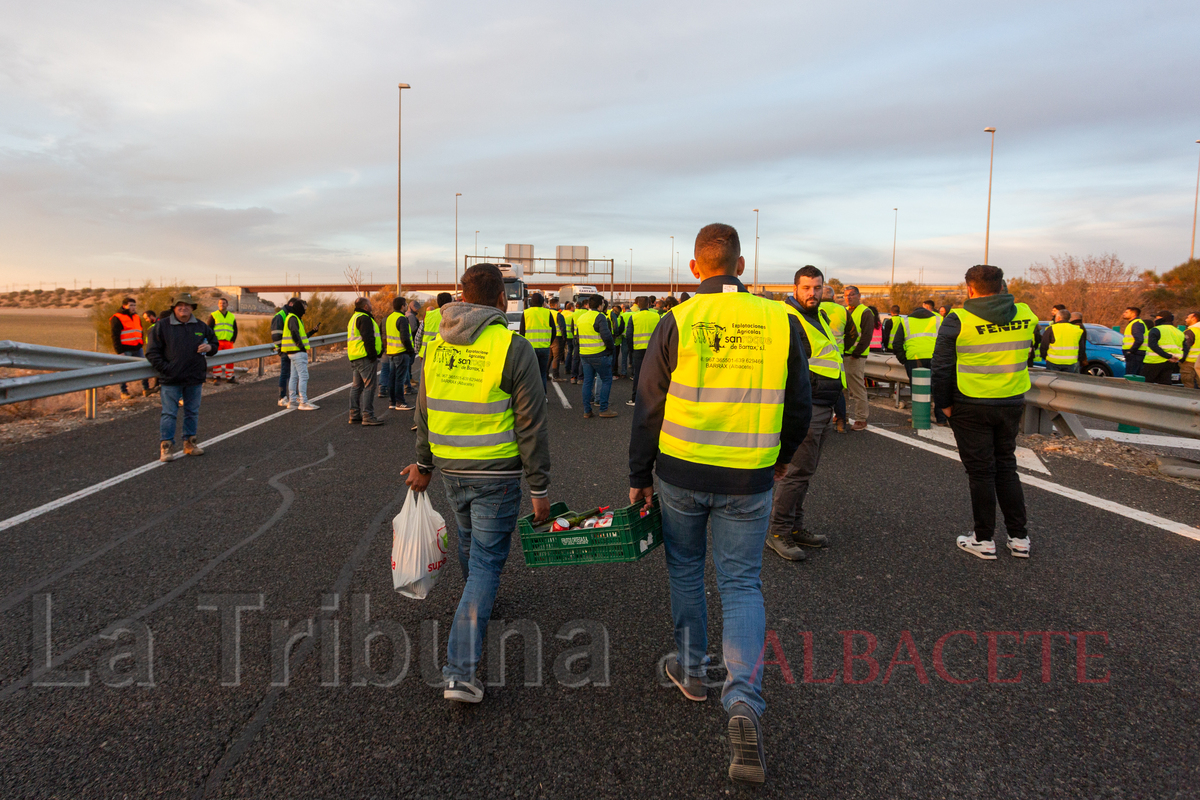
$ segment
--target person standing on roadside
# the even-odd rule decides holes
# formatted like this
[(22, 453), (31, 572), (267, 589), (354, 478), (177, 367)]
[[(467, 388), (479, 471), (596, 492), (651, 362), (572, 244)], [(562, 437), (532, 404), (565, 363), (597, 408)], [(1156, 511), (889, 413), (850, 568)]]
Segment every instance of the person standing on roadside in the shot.
[(390, 365), (390, 380), (387, 388), (390, 402), (389, 409), (407, 411), (413, 408), (406, 403), (405, 395), (410, 381), (411, 360), (414, 354), (406, 312), (407, 301), (402, 297), (395, 297), (392, 302), (392, 311), (385, 320), (386, 350)]
[(1189, 389), (1200, 389), (1200, 377), (1197, 373), (1197, 357), (1200, 353), (1200, 312), (1193, 311), (1188, 314), (1185, 320), (1187, 327), (1184, 333), (1184, 339), (1180, 364), (1182, 385)]
[(555, 339), (556, 327), (553, 314), (544, 307), (544, 296), (540, 293), (534, 293), (529, 298), (529, 307), (525, 309), (520, 320), (518, 333), (529, 341), (533, 348), (542, 372), (543, 380), (543, 392), (545, 392), (549, 372), (551, 347)]
[(558, 300), (554, 299), (548, 303), (555, 332), (554, 339), (551, 346), (550, 380), (557, 382), (561, 378), (560, 367), (564, 359), (565, 349), (566, 324)]
[(421, 324), (418, 313), (421, 309), (421, 303), (415, 299), (408, 303), (408, 309), (405, 315), (409, 326), (410, 338), (414, 352), (410, 369), (410, 385), (405, 387), (406, 395), (410, 390), (416, 392), (418, 377), (414, 374), (418, 368), (416, 355), (419, 345), (416, 337)]
[(384, 424), (374, 415), (374, 402), (378, 377), (378, 364), (381, 352), (381, 337), (379, 327), (372, 315), (371, 301), (365, 297), (360, 297), (355, 300), (353, 313), (348, 324), (347, 352), (352, 371), (352, 383), (349, 402), (349, 424), (360, 424), (366, 426), (375, 426)]
[(576, 362), (577, 358), (576, 347), (575, 316), (576, 312), (574, 302), (567, 302), (562, 315), (565, 331), (565, 340), (564, 338), (566, 356), (565, 360), (567, 377), (572, 384), (577, 383), (576, 370)]
[(1085, 370), (1087, 365), (1086, 336), (1083, 328), (1070, 322), (1071, 313), (1066, 308), (1055, 311), (1054, 322), (1041, 334), (1040, 357), (1045, 361), (1047, 370), (1078, 374)]
[(640, 296), (636, 300), (637, 311), (630, 319), (627, 335), (631, 343), (632, 351), (631, 367), (632, 371), (633, 388), (631, 400), (627, 401), (627, 405), (636, 406), (637, 388), (641, 367), (653, 333), (662, 318), (652, 307), (647, 296)]
[[(110, 317), (110, 329), (113, 350), (115, 354), (138, 358), (145, 358), (143, 322), (137, 311), (137, 300), (131, 297), (125, 297), (120, 309)], [(149, 379), (142, 379), (142, 397), (148, 397), (150, 393)], [(132, 399), (125, 384), (119, 386), (121, 399), (127, 400)]]
[(802, 349), (800, 326), (779, 303), (751, 295), (738, 277), (745, 269), (737, 231), (729, 225), (711, 224), (699, 230), (690, 269), (701, 282), (695, 296), (662, 318), (651, 336), (639, 377), (640, 390), (629, 443), (630, 503), (652, 504), (657, 473), (676, 653), (663, 663), (667, 678), (689, 701), (707, 700), (708, 635), (705, 572), (710, 524), (716, 579), (723, 611), (722, 653), (727, 675), (721, 695), (731, 750), (729, 777), (738, 782), (763, 783), (767, 775), (760, 719), (766, 707), (761, 693), (766, 624), (760, 573), (775, 481), (782, 475), (809, 425), (808, 369)]
[[(228, 300), (224, 297), (220, 297), (217, 302), (219, 308), (211, 314), (207, 324), (215, 333), (218, 339), (220, 352), (233, 348), (238, 335), (238, 328), (235, 314), (228, 311)], [(214, 383), (218, 381), (223, 377), (228, 383), (236, 383), (233, 363), (213, 367), (213, 379)]]
[[(851, 430), (861, 431), (867, 428), (870, 408), (867, 395), (865, 371), (875, 324), (875, 317), (866, 306), (861, 303), (861, 294), (857, 286), (847, 286), (844, 291), (848, 319), (846, 323), (844, 357), (846, 388), (849, 404), (849, 415), (855, 420)], [(933, 304), (929, 301), (930, 311)]]
[(608, 324), (608, 317), (600, 312), (603, 301), (599, 294), (588, 297), (588, 310), (576, 316), (577, 341), (582, 365), (582, 396), (585, 420), (593, 417), (593, 398), (595, 378), (600, 380), (599, 395), (596, 399), (599, 410), (598, 417), (609, 418), (618, 416), (616, 411), (608, 409), (612, 382), (612, 351), (614, 343)]
[(1122, 348), (1125, 359), (1126, 375), (1141, 375), (1141, 369), (1147, 351), (1146, 336), (1148, 329), (1145, 321), (1141, 319), (1141, 308), (1132, 306), (1126, 308), (1121, 317), (1123, 325), (1123, 339)]
[[(931, 368), (937, 333), (945, 319), (924, 306), (901, 318), (895, 334), (893, 352), (898, 361), (905, 366), (911, 387), (914, 368)], [(935, 423), (941, 427), (947, 425), (947, 419), (941, 408), (934, 404)]]
[[(847, 309), (837, 302), (834, 288), (825, 284), (821, 297), (820, 309), (824, 313), (843, 359), (845, 351), (845, 335), (848, 318)], [(834, 406), (834, 422), (835, 430), (839, 433), (846, 433), (847, 405), (845, 394), (840, 394)]]
[(622, 306), (620, 317), (621, 335), (619, 340), (620, 352), (619, 375), (624, 378), (632, 378), (631, 365), (632, 335), (629, 323), (633, 315), (639, 310), (636, 303)]
[(1146, 340), (1146, 349), (1141, 373), (1145, 378), (1147, 383), (1152, 383), (1171, 386), (1174, 372), (1183, 355), (1184, 334), (1175, 326), (1173, 312), (1164, 311), (1157, 314), (1154, 327), (1149, 330)]
[(289, 392), (291, 360), (281, 349), (281, 342), (284, 335), (285, 320), (289, 312), (288, 308), (292, 301), (290, 300), (280, 307), (271, 319), (270, 324), (271, 337), (274, 350), (280, 357), (280, 373), (278, 381), (279, 395), (278, 406), (287, 407), (289, 403)]
[(306, 303), (298, 298), (293, 298), (284, 307), (285, 318), (280, 341), (281, 357), (289, 362), (289, 378), (288, 393), (282, 406), (305, 411), (318, 410), (318, 406), (309, 401), (308, 396), (309, 367), (311, 351), (309, 343), (309, 337), (302, 320), (306, 310)]
[(542, 370), (529, 342), (508, 329), (503, 276), (494, 264), (480, 263), (462, 273), (462, 302), (446, 306), (438, 340), (429, 344), (417, 402), (417, 461), (401, 471), (413, 492), (426, 492), (434, 467), (442, 469), (442, 481), (458, 530), (458, 554), (465, 584), (447, 640), (444, 699), (475, 704), (483, 700), (484, 688), (476, 674), (502, 571), (507, 558), (520, 507), (522, 473), (529, 486), (535, 525), (549, 519), (549, 438)]
[(146, 349), (146, 358), (159, 374), (162, 413), (160, 419), (160, 461), (170, 461), (173, 457), (180, 404), (183, 408), (183, 445), (185, 455), (198, 456), (205, 454), (196, 441), (202, 389), (207, 373), (207, 357), (218, 352), (218, 340), (212, 329), (194, 315), (199, 303), (187, 292), (172, 300), (172, 313), (159, 320), (151, 331)]
[(1016, 557), (1030, 557), (1026, 508), (1015, 455), (1016, 441), (1024, 411), (1024, 393), (1031, 388), (1028, 367), (1032, 362), (1038, 319), (1026, 304), (1018, 303), (1004, 289), (1003, 270), (991, 265), (975, 265), (964, 274), (968, 295), (963, 307), (950, 311), (939, 330), (932, 361), (932, 401), (948, 418), (969, 483), (974, 531), (957, 537), (957, 547), (984, 560), (996, 559), (994, 539), (997, 501), (1003, 514), (1010, 553)]

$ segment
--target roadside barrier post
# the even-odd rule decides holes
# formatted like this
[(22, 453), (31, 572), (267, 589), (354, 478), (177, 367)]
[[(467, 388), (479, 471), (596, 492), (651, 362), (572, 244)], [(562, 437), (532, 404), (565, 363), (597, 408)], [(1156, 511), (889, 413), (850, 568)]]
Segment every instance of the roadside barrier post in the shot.
[[(1137, 434), (1140, 433), (1140, 427), (1118, 423), (1118, 431), (1120, 432)], [(1146, 379), (1142, 376), (1125, 374), (1125, 380), (1144, 383)]]
[(912, 427), (916, 430), (930, 430), (930, 383), (931, 371), (927, 368), (914, 368), (912, 375), (912, 384), (911, 388), (912, 396)]

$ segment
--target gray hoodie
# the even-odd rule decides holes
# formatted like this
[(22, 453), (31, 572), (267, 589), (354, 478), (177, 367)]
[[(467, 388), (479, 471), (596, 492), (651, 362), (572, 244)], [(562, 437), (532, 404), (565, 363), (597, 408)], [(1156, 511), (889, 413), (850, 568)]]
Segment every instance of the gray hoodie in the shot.
[[(415, 418), (417, 426), (417, 464), (429, 468), (436, 466), (447, 473), (471, 477), (519, 477), (524, 474), (530, 487), (531, 497), (547, 497), (550, 465), (545, 393), (535, 353), (528, 340), (514, 335), (506, 356), (499, 388), (510, 396), (515, 418), (515, 434), (520, 456), (498, 460), (471, 460), (434, 458), (429, 443), (426, 381), (421, 381)], [(449, 344), (461, 346), (473, 344), (488, 325), (508, 326), (506, 315), (494, 307), (458, 302), (443, 306), (439, 336)]]

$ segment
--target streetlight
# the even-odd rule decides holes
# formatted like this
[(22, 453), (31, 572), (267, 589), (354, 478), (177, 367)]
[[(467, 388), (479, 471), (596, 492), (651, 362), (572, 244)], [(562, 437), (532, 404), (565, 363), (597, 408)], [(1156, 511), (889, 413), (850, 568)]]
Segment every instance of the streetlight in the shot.
[(478, 236), (479, 232), (477, 229), (475, 232), (475, 242), (474, 255), (477, 259), (478, 255)]
[(629, 269), (627, 281), (627, 292), (631, 293), (631, 287), (633, 267), (633, 261), (632, 248), (629, 248), (630, 255), (629, 262)]
[(896, 239), (898, 227), (898, 208), (894, 208), (895, 215), (894, 218), (894, 230), (893, 253), (891, 276), (890, 286), (894, 286), (894, 278), (896, 255)]
[(758, 294), (758, 265), (759, 243), (759, 209), (752, 209), (756, 215), (755, 255), (754, 258), (754, 292)]
[[(1198, 173), (1196, 199), (1194, 206), (1193, 227), (1191, 249), (1189, 260), (1195, 260), (1196, 221), (1197, 217), (1197, 209), (1200, 208), (1200, 166), (1198, 166)], [(1195, 142), (1200, 145), (1200, 138)]]
[(455, 291), (457, 294), (458, 288), (458, 265), (457, 261), (458, 251), (458, 198), (462, 196), (460, 192), (455, 194), (455, 258), (454, 262), (455, 282)]
[(398, 168), (397, 191), (397, 297), (402, 296), (402, 271), (401, 248), (401, 164), (402, 144), (401, 139), (402, 131), (401, 127), (402, 115), (402, 90), (412, 88), (406, 83), (398, 83)]
[(674, 270), (675, 249), (674, 246), (674, 235), (670, 236), (671, 242), (671, 250), (669, 262), (668, 280), (669, 286), (669, 294), (673, 292)]
[(990, 236), (990, 210), (992, 187), (992, 169), (994, 161), (994, 136), (996, 131), (996, 127), (988, 127), (983, 130), (991, 134), (991, 152), (989, 160), (989, 183), (988, 188), (987, 221), (985, 231), (985, 253), (984, 264), (988, 263)]

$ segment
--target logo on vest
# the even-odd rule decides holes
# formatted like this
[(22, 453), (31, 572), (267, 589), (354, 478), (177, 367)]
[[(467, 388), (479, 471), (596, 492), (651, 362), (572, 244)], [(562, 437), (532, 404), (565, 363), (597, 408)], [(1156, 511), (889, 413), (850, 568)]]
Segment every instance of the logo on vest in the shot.
[(715, 323), (698, 322), (692, 324), (692, 337), (695, 342), (705, 345), (714, 352), (720, 352), (724, 345), (726, 327)]
[(979, 336), (985, 333), (995, 333), (1028, 329), (1031, 323), (1031, 319), (1023, 319), (1019, 320), (1014, 320), (1008, 323), (996, 324), (978, 325), (974, 326)]
[(447, 347), (442, 347), (437, 350), (434, 357), (434, 363), (448, 371), (465, 371), (482, 372), (486, 366), (487, 360), (486, 351), (470, 350), (459, 350)]

